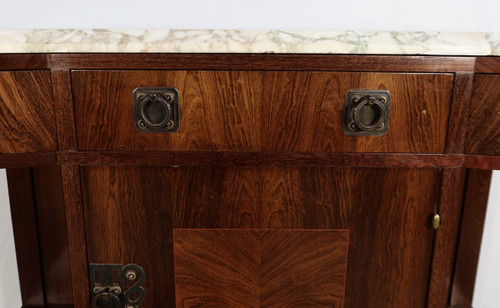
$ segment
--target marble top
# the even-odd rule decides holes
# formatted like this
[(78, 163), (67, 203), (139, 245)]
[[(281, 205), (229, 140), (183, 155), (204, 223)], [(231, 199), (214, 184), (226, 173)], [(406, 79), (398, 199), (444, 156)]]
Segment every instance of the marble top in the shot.
[(440, 32), (390, 32), (368, 31), (290, 31), (274, 30), (270, 31), (260, 30), (119, 30), (89, 29), (69, 30), (60, 29), (56, 30), (0, 30), (0, 53), (98, 52), (127, 52), (172, 53), (302, 53), (325, 54), (403, 54), (426, 55), (491, 55), (500, 56), (500, 33), (462, 33)]

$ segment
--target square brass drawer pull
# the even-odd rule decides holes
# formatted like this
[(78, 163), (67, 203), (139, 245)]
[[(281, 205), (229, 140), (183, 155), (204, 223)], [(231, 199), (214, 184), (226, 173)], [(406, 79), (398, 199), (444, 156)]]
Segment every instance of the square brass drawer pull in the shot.
[(390, 105), (390, 92), (383, 90), (376, 91), (356, 90), (351, 90), (346, 93), (345, 99), (344, 120), (344, 132), (348, 135), (382, 135), (386, 133), (388, 129), (388, 124)]
[(133, 91), (134, 109), (134, 120), (136, 128), (139, 132), (176, 132), (179, 128), (179, 96), (178, 91), (174, 88), (138, 88)]

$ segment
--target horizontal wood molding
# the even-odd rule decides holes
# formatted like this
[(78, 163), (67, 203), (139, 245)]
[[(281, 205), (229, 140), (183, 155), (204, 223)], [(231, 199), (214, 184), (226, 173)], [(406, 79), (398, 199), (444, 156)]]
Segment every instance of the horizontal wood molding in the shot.
[(0, 70), (25, 70), (48, 69), (47, 54), (30, 54), (0, 54)]
[(500, 156), (496, 156), (476, 155), (465, 155), (464, 165), (466, 168), (483, 169), (491, 169), (500, 170)]
[(475, 72), (478, 73), (482, 73), (499, 74), (500, 72), (500, 57), (496, 56), (492, 57), (479, 57), (476, 59), (475, 68)]
[(402, 72), (472, 72), (474, 68), (475, 57), (418, 56), (406, 56), (396, 55), (392, 56), (358, 55), (279, 54), (166, 54), (146, 54), (142, 53), (134, 54), (127, 53), (85, 54), (67, 54), (49, 54), (49, 66), (53, 69), (196, 69), (218, 69), (261, 70), (302, 70), (335, 71)]
[(9, 154), (0, 154), (0, 168), (12, 168), (29, 167), (33, 167), (47, 165), (52, 165), (57, 163), (57, 155), (55, 152), (49, 153), (31, 153)]
[(338, 167), (342, 166), (355, 167), (401, 167), (416, 168), (439, 167), (462, 167), (478, 169), (500, 169), (500, 156), (445, 154), (382, 153), (273, 153), (251, 152), (130, 152), (108, 151), (87, 151), (73, 152), (62, 152), (7, 154), (0, 155), (0, 168), (36, 167), (50, 165), (130, 165), (199, 166), (203, 165), (226, 166), (249, 165), (282, 165)]
[(22, 308), (73, 308), (76, 306), (69, 304), (50, 304), (48, 305), (39, 305), (35, 306), (31, 305), (23, 305)]
[(58, 163), (64, 165), (139, 165), (152, 166), (156, 165), (175, 166), (201, 166), (205, 165), (222, 166), (256, 165), (299, 166), (346, 167), (404, 167), (417, 168), (440, 167), (462, 167), (463, 155), (453, 154), (420, 154), (398, 153), (276, 153), (254, 152), (92, 152), (88, 152), (62, 152), (58, 154)]

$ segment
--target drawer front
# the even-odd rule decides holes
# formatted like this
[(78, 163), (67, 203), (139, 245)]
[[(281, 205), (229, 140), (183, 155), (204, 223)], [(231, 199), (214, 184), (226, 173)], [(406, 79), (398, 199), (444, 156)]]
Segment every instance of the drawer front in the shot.
[[(453, 78), (453, 74), (340, 73), (336, 72), (284, 71), (72, 71), (79, 150), (170, 151), (241, 151), (314, 152), (407, 152), (440, 153), (444, 151)], [(346, 136), (343, 129), (344, 96), (351, 89), (374, 90), (388, 90), (392, 96), (388, 132), (382, 136)], [(180, 129), (173, 133), (140, 133), (135, 129), (132, 91), (139, 87), (175, 87), (179, 92)]]
[(471, 154), (494, 155), (500, 155), (500, 75), (476, 75), (474, 82), (473, 91), (471, 100), (469, 126), (466, 144), (466, 153)]
[(57, 150), (56, 128), (53, 99), (49, 71), (5, 71), (0, 73), (0, 153), (5, 154), (35, 152), (53, 151)]

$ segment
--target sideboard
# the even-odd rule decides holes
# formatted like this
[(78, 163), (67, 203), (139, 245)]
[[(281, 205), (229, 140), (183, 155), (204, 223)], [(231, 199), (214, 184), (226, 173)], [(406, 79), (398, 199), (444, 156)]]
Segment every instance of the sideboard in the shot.
[[(470, 307), (492, 168), (500, 170), (500, 56), (361, 55), (222, 53), (24, 53), (0, 54), (0, 166), (7, 170), (23, 307), (122, 307), (126, 308), (195, 307)], [(170, 116), (172, 131), (159, 131), (136, 117), (155, 122), (156, 111)], [(357, 104), (351, 113), (345, 111), (349, 103)]]

